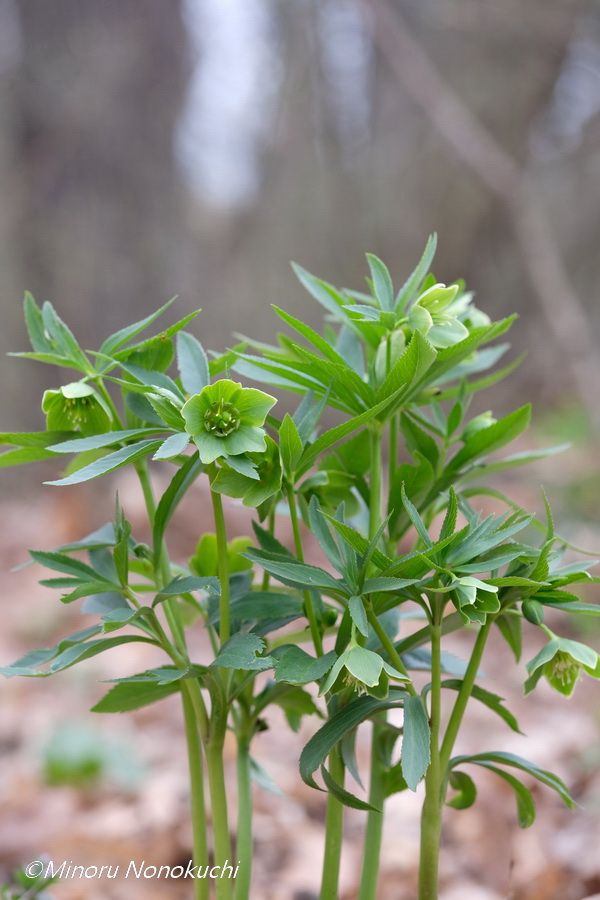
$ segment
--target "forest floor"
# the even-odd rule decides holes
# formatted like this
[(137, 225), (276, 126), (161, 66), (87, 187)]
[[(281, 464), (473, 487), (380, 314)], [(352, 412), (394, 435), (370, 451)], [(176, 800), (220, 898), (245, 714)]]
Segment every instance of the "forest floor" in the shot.
[[(13, 679), (0, 683), (0, 883), (14, 867), (45, 855), (56, 863), (66, 860), (76, 865), (119, 865), (122, 874), (131, 859), (157, 865), (176, 864), (189, 858), (191, 849), (184, 742), (179, 703), (174, 696), (129, 716), (98, 716), (87, 711), (106, 689), (100, 682), (159, 664), (153, 648), (135, 644), (117, 648), (51, 679)], [(600, 711), (596, 684), (582, 680), (572, 698), (564, 701), (543, 683), (531, 697), (523, 698), (524, 667), (516, 668), (506, 645), (498, 636), (484, 665), (484, 685), (505, 697), (527, 736), (515, 734), (482, 704), (471, 704), (457, 750), (475, 752), (492, 748), (519, 753), (560, 774), (572, 790), (579, 806), (570, 812), (551, 791), (533, 785), (539, 818), (529, 830), (519, 830), (512, 791), (491, 773), (477, 776), (478, 798), (472, 809), (446, 811), (441, 866), (442, 900), (578, 900), (600, 894)], [(56, 639), (89, 623), (74, 606), (62, 607), (53, 592), (36, 584), (39, 573), (33, 565), (13, 573), (11, 569), (26, 559), (26, 548), (49, 548), (83, 534), (111, 518), (110, 492), (58, 492), (48, 487), (37, 501), (8, 498), (0, 506), (0, 561), (2, 608), (0, 661), (5, 664), (34, 646), (51, 645)], [(317, 893), (326, 796), (303, 785), (296, 770), (299, 754), (315, 723), (293, 734), (278, 709), (268, 715), (269, 728), (255, 739), (254, 754), (280, 791), (277, 795), (255, 786), (255, 840), (253, 896), (257, 900), (311, 900)], [(378, 900), (415, 900), (420, 792), (397, 794), (388, 801)], [(189, 897), (189, 883), (119, 879), (96, 881), (64, 880), (51, 889), (57, 900), (157, 900)], [(365, 813), (347, 810), (340, 898), (350, 900), (356, 897)], [(194, 490), (176, 518), (170, 543), (176, 559), (186, 559), (202, 526), (207, 497)], [(102, 758), (100, 779), (91, 786), (49, 784), (68, 756)], [(117, 480), (123, 506), (138, 535), (143, 512), (134, 486), (126, 476)], [(240, 506), (231, 506), (228, 511), (232, 534), (249, 532), (249, 515)], [(448, 640), (448, 649), (463, 658), (469, 653), (471, 634)], [(515, 482), (521, 501), (542, 505), (532, 491), (535, 480)], [(206, 640), (199, 626), (192, 630), (193, 656), (201, 660)], [(363, 772), (367, 766), (368, 728), (359, 738), (358, 755)], [(535, 654), (542, 642), (530, 628), (524, 658)], [(229, 783), (235, 783), (234, 746), (226, 744)], [(600, 543), (591, 528), (576, 536), (586, 546)], [(599, 633), (588, 632), (585, 638), (600, 647)], [(565, 633), (581, 636), (568, 621)], [(287, 525), (282, 518), (280, 534), (285, 541)]]

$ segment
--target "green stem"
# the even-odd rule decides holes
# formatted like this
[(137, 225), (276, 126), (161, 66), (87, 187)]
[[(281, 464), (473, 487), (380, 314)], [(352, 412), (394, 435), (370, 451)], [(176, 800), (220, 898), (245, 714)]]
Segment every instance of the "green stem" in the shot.
[(470, 698), (490, 630), (493, 619), (489, 615), (484, 625), (480, 627), (467, 668), (463, 677), (462, 684), (454, 704), (446, 729), (440, 752), (440, 761), (443, 774), (449, 761), (468, 702)]
[[(275, 531), (275, 504), (274, 502), (268, 517), (268, 531), (271, 536), (273, 536)], [(270, 581), (270, 573), (264, 569), (261, 588), (262, 591), (267, 591), (269, 587)]]
[(222, 502), (220, 494), (211, 490), (211, 494), (217, 543), (218, 573), (220, 585), (219, 614), (219, 630), (221, 645), (225, 643), (230, 637), (230, 594), (226, 528)]
[[(338, 897), (339, 874), (343, 839), (343, 823), (344, 809), (343, 804), (331, 793), (327, 793), (326, 828), (321, 886), (319, 900), (331, 900)], [(340, 751), (336, 748), (329, 754), (329, 769), (332, 776), (339, 784), (343, 785), (345, 769)]]
[(431, 678), (430, 745), (430, 762), (425, 781), (425, 797), (421, 818), (421, 841), (419, 875), (419, 900), (438, 900), (438, 863), (441, 832), (441, 796), (442, 782), (439, 743), (441, 712), (441, 615), (442, 606), (437, 596), (432, 599), (433, 619), (431, 627)]
[[(214, 846), (214, 864), (220, 866), (232, 863), (231, 846), (228, 821), (226, 788), (225, 784), (223, 758), (223, 749), (225, 730), (223, 727), (222, 733), (212, 734), (206, 748), (207, 770), (211, 803)], [(229, 900), (232, 896), (232, 883), (230, 879), (218, 878), (215, 882), (217, 900)]]
[[(379, 752), (383, 724), (386, 719), (382, 713), (379, 721), (373, 721), (370, 770), (369, 803), (373, 808), (368, 813), (364, 845), (359, 900), (375, 900), (376, 896), (383, 826), (384, 806), (383, 772)], [(369, 516), (369, 537), (373, 538), (379, 528), (382, 518), (382, 436), (380, 427), (376, 427), (370, 433), (370, 493)], [(378, 622), (376, 630), (381, 641), (381, 629)], [(372, 616), (376, 621), (376, 616), (372, 612)]]
[[(288, 483), (286, 486), (286, 490), (291, 521), (293, 532), (296, 555), (299, 560), (303, 562), (304, 558), (303, 547), (294, 489), (292, 485)], [(310, 591), (304, 591), (303, 596), (307, 619), (308, 619), (312, 638), (316, 653), (319, 657), (323, 655), (323, 648), (322, 637), (315, 611)]]
[[(185, 680), (182, 684), (182, 697), (190, 778), (191, 808), (193, 843), (193, 866), (202, 866), (208, 864), (208, 853), (202, 759), (201, 748), (193, 703), (185, 687)], [(194, 900), (209, 900), (209, 883), (204, 879), (196, 878), (194, 882)]]
[(381, 452), (382, 438), (380, 428), (373, 428), (370, 433), (370, 450), (371, 454), (370, 471), (369, 536), (371, 539), (377, 531), (381, 523), (382, 517), (382, 467)]
[(383, 778), (383, 769), (379, 756), (383, 727), (383, 723), (374, 719), (372, 727), (369, 797), (369, 804), (375, 808), (368, 813), (367, 827), (363, 851), (363, 860), (358, 900), (376, 900), (384, 816), (383, 810), (385, 798)]
[(391, 663), (403, 674), (407, 676), (409, 680), (404, 686), (407, 692), (414, 696), (416, 691), (405, 665), (395, 647), (391, 639), (379, 621), (370, 603), (366, 605), (366, 611), (368, 620), (380, 641), (382, 647), (386, 650)]
[(235, 900), (248, 900), (250, 893), (253, 845), (252, 834), (252, 800), (250, 755), (249, 750), (250, 742), (248, 737), (243, 733), (238, 735), (237, 756), (237, 776), (238, 800), (236, 855), (239, 868), (234, 894)]

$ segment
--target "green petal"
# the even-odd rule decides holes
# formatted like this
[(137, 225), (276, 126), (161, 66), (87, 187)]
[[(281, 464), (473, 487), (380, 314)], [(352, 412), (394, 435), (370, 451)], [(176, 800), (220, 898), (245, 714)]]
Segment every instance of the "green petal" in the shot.
[(242, 421), (245, 425), (261, 426), (264, 424), (267, 414), (276, 403), (276, 399), (270, 395), (257, 389), (249, 388), (243, 388), (235, 400), (235, 406), (239, 413)]
[(203, 430), (194, 436), (194, 442), (198, 448), (201, 462), (206, 465), (212, 463), (218, 458), (227, 455), (225, 444), (226, 438), (219, 438)]
[(376, 686), (379, 682), (383, 666), (383, 660), (379, 655), (360, 646), (355, 646), (346, 653), (344, 663), (346, 668), (354, 678), (367, 686), (372, 687)]
[(260, 452), (265, 450), (266, 446), (265, 433), (261, 428), (243, 425), (238, 430), (223, 438), (219, 439), (224, 446), (224, 451), (223, 455), (229, 455), (233, 456), (248, 452)]
[(222, 400), (238, 407), (238, 395), (242, 390), (242, 385), (229, 379), (222, 379), (203, 389), (200, 396), (205, 397), (209, 405)]
[(193, 437), (206, 432), (204, 421), (204, 416), (210, 405), (208, 400), (205, 395), (206, 389), (199, 394), (193, 396), (182, 406), (181, 413), (185, 422), (186, 431)]

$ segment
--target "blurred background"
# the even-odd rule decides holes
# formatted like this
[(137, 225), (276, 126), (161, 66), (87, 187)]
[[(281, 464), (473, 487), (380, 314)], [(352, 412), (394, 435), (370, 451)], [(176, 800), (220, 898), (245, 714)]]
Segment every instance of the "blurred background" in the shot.
[[(318, 323), (321, 311), (296, 283), (288, 263), (293, 259), (333, 283), (361, 289), (367, 249), (383, 257), (399, 282), (413, 266), (430, 231), (440, 235), (435, 272), (445, 282), (464, 275), (482, 308), (496, 318), (517, 311), (521, 320), (513, 335), (515, 352), (528, 351), (526, 362), (489, 401), (502, 410), (529, 396), (537, 403), (532, 445), (571, 440), (574, 449), (503, 485), (519, 500), (541, 506), (537, 484), (545, 482), (564, 533), (585, 546), (600, 546), (598, 473), (600, 281), (600, 6), (596, 0), (371, 0), (0, 0), (0, 412), (5, 431), (41, 427), (40, 398), (49, 370), (4, 355), (27, 347), (21, 309), (23, 291), (53, 302), (87, 348), (177, 294), (176, 315), (203, 307), (194, 331), (209, 349), (223, 349), (236, 332), (271, 341), (277, 328), (271, 302)], [(91, 849), (109, 863), (117, 845), (130, 854), (188, 854), (184, 761), (170, 736), (182, 726), (169, 700), (128, 722), (95, 720), (85, 712), (98, 694), (97, 677), (111, 677), (100, 662), (57, 682), (0, 684), (1, 801), (6, 811), (0, 829), (4, 874), (32, 853), (61, 852), (77, 860)], [(584, 687), (570, 704), (556, 704), (540, 689), (541, 705), (526, 704), (541, 762), (558, 766), (586, 799), (586, 813), (564, 814), (548, 798), (542, 825), (518, 835), (509, 796), (491, 791), (479, 809), (458, 815), (449, 837), (463, 844), (446, 859), (446, 897), (579, 900), (600, 890), (597, 850), (600, 783), (595, 773), (600, 734), (597, 706)], [(5, 621), (0, 646), (3, 662), (65, 629), (64, 613), (30, 574), (7, 574), (31, 546), (54, 546), (111, 517), (111, 492), (53, 492), (33, 470), (3, 473), (0, 525)], [(263, 762), (275, 758), (287, 799), (259, 799), (256, 897), (312, 898), (323, 798), (299, 790), (294, 774), (300, 739), (290, 738), (281, 725), (263, 739)], [(392, 818), (382, 898), (412, 897), (415, 812), (400, 805)], [(118, 887), (70, 884), (57, 887), (56, 897), (122, 897)], [(133, 518), (142, 513), (132, 485), (116, 478)], [(354, 896), (357, 864), (347, 861), (344, 897)], [(181, 555), (193, 546), (185, 511), (180, 524)], [(362, 819), (352, 813), (348, 841), (359, 840)], [(497, 648), (498, 672), (506, 666), (505, 650)], [(498, 854), (497, 834), (505, 834), (505, 854)], [(494, 815), (494, 841), (483, 833)], [(519, 685), (505, 688), (519, 705)], [(140, 664), (121, 652), (124, 667)], [(582, 843), (593, 848), (584, 865)]]

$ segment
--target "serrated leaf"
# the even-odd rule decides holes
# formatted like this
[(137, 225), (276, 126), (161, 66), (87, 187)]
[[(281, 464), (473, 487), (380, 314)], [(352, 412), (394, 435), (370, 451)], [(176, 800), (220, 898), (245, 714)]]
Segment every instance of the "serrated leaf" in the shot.
[(222, 647), (211, 665), (216, 667), (254, 671), (262, 671), (272, 668), (274, 662), (271, 657), (261, 657), (257, 654), (261, 654), (266, 644), (258, 635), (250, 633), (237, 633), (232, 636)]

